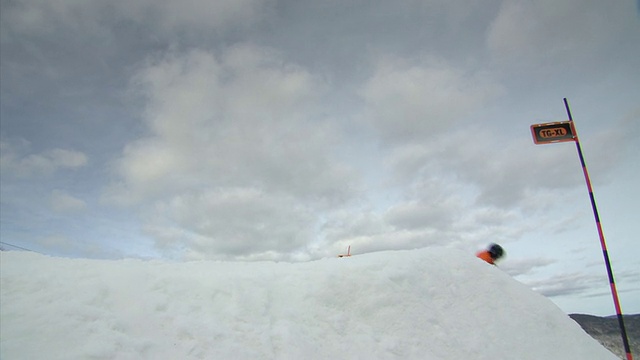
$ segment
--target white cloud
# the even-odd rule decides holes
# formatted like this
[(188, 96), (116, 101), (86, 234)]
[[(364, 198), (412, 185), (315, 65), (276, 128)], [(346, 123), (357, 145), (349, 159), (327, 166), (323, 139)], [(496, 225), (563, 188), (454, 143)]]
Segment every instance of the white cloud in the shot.
[(417, 62), (394, 58), (386, 58), (379, 62), (374, 74), (361, 89), (361, 95), (367, 107), (362, 116), (363, 122), (371, 125), (386, 142), (405, 144), (408, 140), (422, 142), (438, 137), (463, 122), (469, 114), (503, 93), (502, 87), (482, 72), (471, 73), (466, 70), (458, 69), (443, 61), (432, 59), (419, 59)]
[[(396, 181), (405, 187), (415, 186), (434, 176), (444, 181), (448, 194), (464, 194), (469, 198), (473, 198), (476, 204), (482, 206), (497, 206), (503, 208), (521, 207), (525, 209), (538, 208), (552, 202), (558, 202), (575, 189), (582, 189), (584, 182), (578, 157), (573, 144), (560, 144), (541, 146), (534, 145), (528, 134), (526, 126), (522, 128), (522, 136), (506, 139), (497, 135), (500, 131), (495, 129), (496, 123), (469, 124), (463, 131), (444, 133), (433, 139), (426, 139), (423, 143), (397, 146), (386, 159)], [(604, 132), (598, 138), (603, 137), (603, 141), (594, 141), (594, 156), (589, 159), (603, 176), (619, 165), (624, 148), (611, 148), (615, 134)]]
[(51, 207), (55, 212), (60, 213), (77, 212), (85, 209), (87, 205), (83, 200), (73, 196), (62, 190), (53, 190), (51, 194), (50, 201)]
[(49, 175), (61, 169), (73, 169), (85, 166), (88, 162), (88, 158), (84, 153), (73, 150), (63, 149), (54, 149), (36, 153), (28, 154), (29, 146), (28, 142), (16, 142), (2, 141), (0, 144), (2, 151), (0, 158), (0, 164), (3, 174), (11, 175), (24, 178), (40, 175)]
[(193, 258), (199, 253), (201, 257), (218, 258), (253, 255), (271, 252), (275, 258), (305, 247), (308, 241), (313, 238), (313, 233), (317, 220), (309, 208), (296, 199), (279, 195), (266, 193), (254, 188), (237, 188), (223, 189), (219, 188), (203, 192), (176, 195), (167, 201), (158, 202), (154, 209), (150, 211), (147, 230), (160, 240), (160, 245), (165, 248), (187, 246)]
[[(170, 54), (146, 65), (135, 79), (135, 86), (146, 98), (144, 119), (150, 134), (127, 145), (114, 167), (118, 179), (106, 193), (106, 199), (127, 204), (155, 205), (149, 216), (155, 220), (147, 227), (157, 234), (166, 220), (167, 228), (184, 229), (170, 232), (179, 235), (193, 249), (210, 254), (233, 254), (262, 252), (267, 249), (290, 250), (313, 238), (310, 231), (318, 220), (309, 214), (313, 211), (322, 211), (332, 205), (349, 202), (353, 197), (355, 178), (348, 165), (340, 161), (338, 149), (342, 140), (334, 124), (322, 115), (318, 103), (323, 95), (324, 83), (299, 67), (285, 62), (272, 50), (250, 45), (240, 45), (228, 49), (222, 54), (196, 50), (183, 54)], [(180, 239), (174, 238), (165, 242), (172, 243)]]
[(54, 234), (41, 237), (36, 240), (38, 250), (39, 249), (46, 250), (47, 253), (64, 255), (70, 253), (78, 254), (80, 256), (88, 258), (115, 259), (122, 258), (123, 254), (116, 250), (112, 249), (106, 244), (102, 244), (91, 242), (82, 241), (66, 235), (58, 234)]
[(437, 202), (408, 202), (410, 203), (399, 204), (392, 207), (386, 215), (386, 220), (398, 228), (409, 230), (410, 229), (422, 229), (426, 228), (437, 229), (447, 229), (454, 220), (454, 212), (447, 206)]
[(338, 200), (348, 192), (350, 174), (335, 156), (334, 144), (338, 145), (341, 139), (331, 123), (322, 118), (316, 104), (323, 85), (302, 69), (284, 64), (267, 50), (249, 46), (231, 48), (220, 60), (210, 52), (193, 51), (183, 56), (171, 55), (145, 68), (137, 78), (141, 89), (147, 97), (145, 119), (151, 135), (127, 145), (116, 169), (130, 192), (126, 196), (131, 199), (161, 195), (168, 191), (179, 191), (222, 186), (261, 187), (268, 190), (295, 194), (302, 197), (322, 198), (328, 201)]

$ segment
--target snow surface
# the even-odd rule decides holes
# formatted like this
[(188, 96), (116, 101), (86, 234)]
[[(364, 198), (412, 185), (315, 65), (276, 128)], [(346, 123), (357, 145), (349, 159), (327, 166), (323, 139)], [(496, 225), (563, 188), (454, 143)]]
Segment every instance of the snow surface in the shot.
[(501, 271), (468, 254), (444, 248), (430, 248), (407, 251), (391, 251), (301, 263), (253, 262), (196, 262), (178, 263), (136, 260), (95, 260), (54, 258), (27, 252), (1, 252), (0, 356), (3, 360), (24, 359), (490, 359), (582, 359), (617, 359), (589, 336), (554, 304)]

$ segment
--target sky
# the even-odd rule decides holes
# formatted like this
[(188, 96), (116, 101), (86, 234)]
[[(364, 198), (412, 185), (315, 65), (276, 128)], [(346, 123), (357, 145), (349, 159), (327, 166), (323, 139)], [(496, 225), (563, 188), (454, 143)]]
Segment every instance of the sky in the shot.
[[(2, 334), (0, 353), (3, 359), (220, 359), (469, 359), (552, 359), (613, 360), (618, 358), (593, 339), (574, 321), (549, 300), (469, 253), (444, 247), (431, 247), (413, 250), (375, 252), (347, 258), (332, 257), (306, 262), (165, 261), (72, 259), (48, 256), (22, 251), (1, 252), (0, 330)], [(619, 355), (624, 354), (622, 339), (607, 347)]]
[(475, 252), (494, 242), (503, 245), (507, 254), (499, 266), (570, 313), (615, 314), (608, 279), (585, 181), (574, 143), (534, 145), (530, 125), (568, 120), (563, 99), (568, 99), (591, 180), (624, 313), (640, 313), (640, 246), (637, 240), (640, 166), (640, 6), (637, 1), (469, 1), (338, 1), (220, 0), (152, 1), (2, 0), (0, 12), (0, 237), (4, 249), (19, 247), (54, 256), (106, 259), (135, 258), (176, 260), (307, 261), (336, 256), (351, 247), (351, 254), (441, 246)]

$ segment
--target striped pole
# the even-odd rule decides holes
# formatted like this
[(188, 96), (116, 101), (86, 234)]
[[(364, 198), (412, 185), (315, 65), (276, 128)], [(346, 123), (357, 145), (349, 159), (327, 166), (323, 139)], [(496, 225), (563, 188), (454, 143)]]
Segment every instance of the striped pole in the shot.
[[(601, 245), (610, 283), (610, 287), (615, 307), (627, 360), (633, 360), (625, 327), (623, 317), (615, 284), (613, 273), (610, 262), (603, 232), (599, 217), (591, 184), (587, 169), (583, 156), (577, 133), (573, 126), (576, 146), (581, 163), (589, 194)], [(573, 123), (573, 121), (567, 99), (564, 97), (564, 103), (569, 119), (569, 121)]]

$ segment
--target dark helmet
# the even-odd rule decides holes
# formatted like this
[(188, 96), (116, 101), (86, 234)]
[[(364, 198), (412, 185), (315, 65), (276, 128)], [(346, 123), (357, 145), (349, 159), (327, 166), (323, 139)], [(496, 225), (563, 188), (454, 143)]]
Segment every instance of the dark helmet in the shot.
[(504, 250), (503, 249), (500, 245), (494, 243), (489, 246), (488, 251), (491, 256), (494, 260), (497, 259), (501, 258), (504, 254)]

